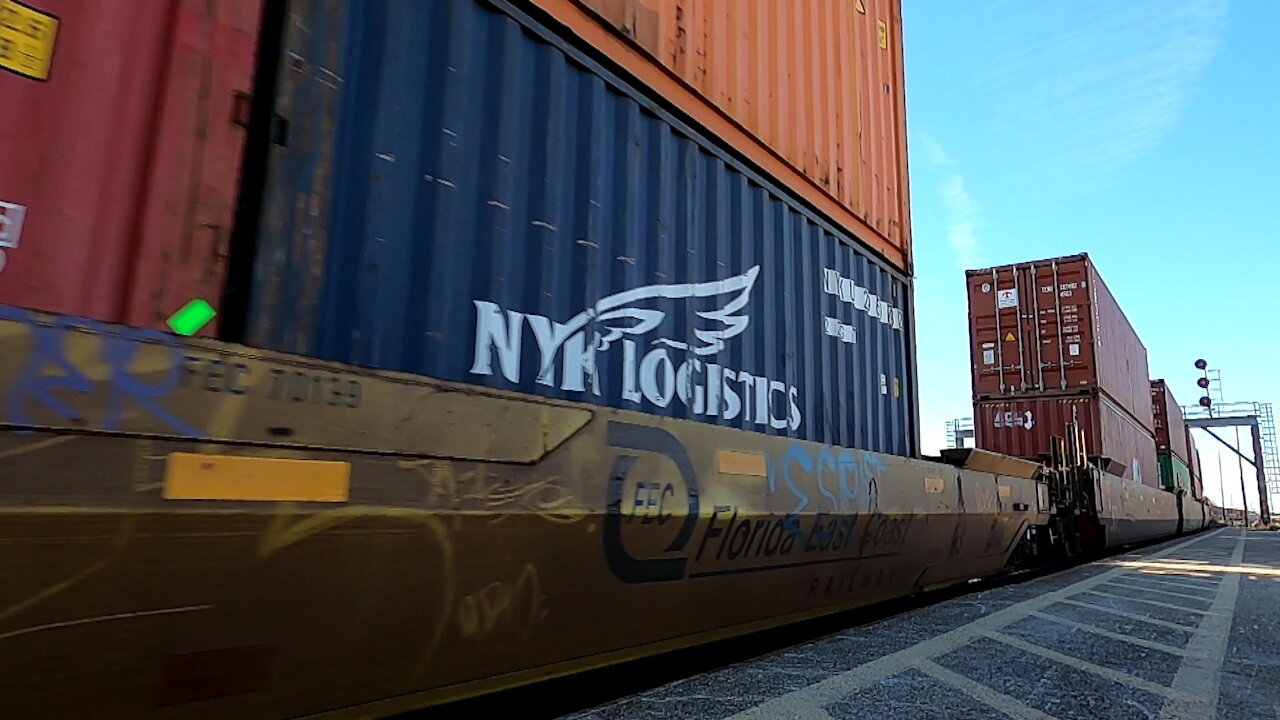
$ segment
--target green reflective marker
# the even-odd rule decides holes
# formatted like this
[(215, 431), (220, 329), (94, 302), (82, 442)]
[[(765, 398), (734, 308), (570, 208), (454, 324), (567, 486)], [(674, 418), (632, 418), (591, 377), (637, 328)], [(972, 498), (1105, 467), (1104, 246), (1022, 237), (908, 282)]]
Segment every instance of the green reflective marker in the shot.
[(209, 303), (202, 299), (197, 298), (187, 303), (170, 317), (167, 322), (168, 326), (177, 334), (185, 336), (191, 336), (198, 332), (216, 316), (216, 312)]

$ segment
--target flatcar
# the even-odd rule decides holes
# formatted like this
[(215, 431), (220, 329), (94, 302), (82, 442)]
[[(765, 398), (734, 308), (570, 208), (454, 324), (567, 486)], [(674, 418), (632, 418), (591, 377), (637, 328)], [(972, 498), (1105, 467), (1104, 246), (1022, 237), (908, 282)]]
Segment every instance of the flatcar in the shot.
[(1051, 467), (973, 450), (945, 462), (894, 456), (387, 372), (6, 307), (0, 310), (0, 386), (7, 388), (6, 423), (0, 437), (0, 537), (7, 549), (0, 564), (0, 695), (13, 717), (371, 717), (469, 696), (998, 574), (1011, 566), (1200, 529), (1202, 511), (1180, 508), (1180, 497), (1060, 459)]

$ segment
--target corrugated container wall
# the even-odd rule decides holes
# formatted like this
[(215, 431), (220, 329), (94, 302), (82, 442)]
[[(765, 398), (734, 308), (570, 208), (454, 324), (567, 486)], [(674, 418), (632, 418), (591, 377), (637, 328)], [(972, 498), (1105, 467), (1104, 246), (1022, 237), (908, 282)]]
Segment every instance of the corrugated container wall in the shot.
[(30, 0), (31, 9), (58, 18), (47, 21), (35, 46), (53, 48), (45, 80), (0, 72), (0, 191), (5, 239), (0, 239), (0, 303), (156, 328), (181, 305), (197, 296), (216, 304), (221, 294), (245, 130), (234, 123), (237, 94), (250, 92), (262, 0), (113, 0)]
[(1101, 390), (1145, 428), (1153, 429), (1147, 351), (1087, 255), (1072, 256), (967, 272), (974, 398), (980, 400)]
[[(782, 3), (751, 0), (535, 0), (535, 4), (613, 61), (634, 74), (637, 61), (657, 64), (674, 82), (640, 81), (654, 84), (664, 100), (695, 116), (705, 102), (800, 173), (807, 188), (780, 177), (804, 195), (824, 194), (861, 220), (875, 237), (865, 239), (899, 266), (908, 267), (910, 247), (900, 0), (791, 0)], [(746, 144), (713, 126), (727, 144), (747, 152)]]
[(503, 2), (373, 3), (311, 0), (293, 3), (285, 41), (278, 110), (290, 126), (288, 142), (275, 148), (259, 246), (249, 333), (253, 344), (364, 365), (898, 454), (915, 450), (909, 282), (775, 187), (540, 25)]
[(1194, 436), (1190, 426), (1185, 426), (1185, 440), (1188, 450), (1188, 466), (1193, 479), (1193, 483), (1201, 480), (1203, 472), (1199, 453), (1194, 440)]
[(1084, 435), (1087, 454), (1092, 458), (1109, 458), (1112, 462), (1102, 463), (1103, 468), (1114, 474), (1155, 487), (1159, 487), (1160, 479), (1154, 437), (1106, 396), (1094, 393), (1087, 395), (1048, 397), (1025, 397), (1012, 400), (979, 401), (975, 403), (974, 425), (976, 447), (1013, 456), (1036, 460), (1049, 456), (1052, 437), (1067, 437), (1067, 424), (1076, 419)]
[(1154, 421), (1154, 428), (1158, 452), (1171, 454), (1182, 460), (1184, 464), (1190, 464), (1191, 457), (1188, 445), (1187, 429), (1181, 409), (1165, 381), (1159, 379), (1150, 381), (1151, 402)]

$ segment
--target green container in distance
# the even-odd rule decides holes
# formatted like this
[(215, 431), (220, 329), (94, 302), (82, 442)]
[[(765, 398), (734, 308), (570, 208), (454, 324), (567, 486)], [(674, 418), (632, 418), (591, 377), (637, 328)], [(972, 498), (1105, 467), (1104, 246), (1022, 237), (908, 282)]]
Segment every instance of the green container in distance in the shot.
[(1161, 483), (1162, 487), (1169, 490), (1180, 489), (1189, 494), (1191, 490), (1191, 477), (1189, 468), (1180, 458), (1167, 454), (1160, 454), (1159, 459), (1159, 464)]

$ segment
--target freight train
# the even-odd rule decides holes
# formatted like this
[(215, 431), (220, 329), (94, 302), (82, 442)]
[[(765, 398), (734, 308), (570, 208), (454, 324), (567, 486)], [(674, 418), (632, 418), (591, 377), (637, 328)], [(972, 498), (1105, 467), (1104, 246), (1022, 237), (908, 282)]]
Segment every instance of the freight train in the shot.
[[(1107, 471), (1078, 421), (1067, 423), (1042, 457), (1019, 458), (979, 449), (924, 459), (918, 449), (898, 3), (866, 1), (780, 25), (764, 15), (733, 19), (746, 38), (810, 27), (770, 46), (804, 68), (811, 42), (827, 43), (839, 67), (816, 84), (790, 84), (686, 25), (728, 23), (713, 2), (363, 2), (327, 0), (132, 3), (35, 0), (21, 7), (23, 62), (6, 60), (0, 130), (5, 265), (0, 280), (0, 703), (13, 718), (378, 717), (1000, 574), (1007, 569), (1203, 528), (1203, 504)], [(833, 115), (764, 116), (751, 102), (785, 86), (798, 103)], [(191, 299), (215, 305), (219, 317), (199, 332), (169, 316)]]

